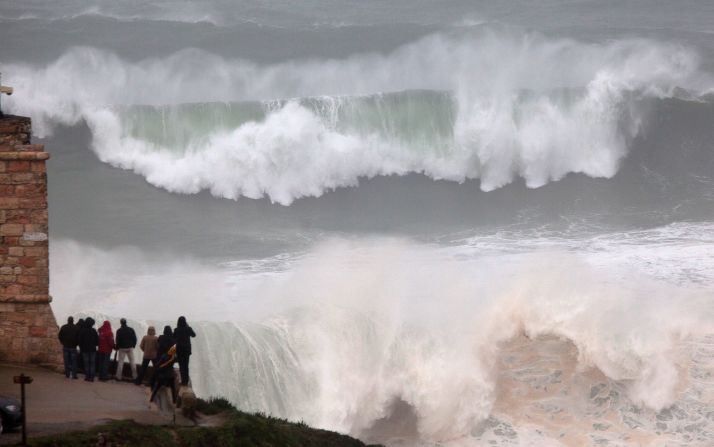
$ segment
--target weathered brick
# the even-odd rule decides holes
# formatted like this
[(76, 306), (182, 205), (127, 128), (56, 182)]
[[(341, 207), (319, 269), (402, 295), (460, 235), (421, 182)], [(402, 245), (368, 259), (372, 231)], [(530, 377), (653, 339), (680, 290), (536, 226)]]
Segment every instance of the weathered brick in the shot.
[(37, 276), (27, 275), (20, 275), (16, 277), (19, 284), (28, 285), (33, 285), (38, 283), (38, 278)]
[(21, 198), (17, 200), (19, 200), (18, 207), (26, 209), (43, 209), (47, 208), (47, 201), (45, 197), (37, 197), (33, 198)]
[(59, 346), (56, 339), (57, 326), (49, 304), (48, 242), (45, 237), (48, 232), (46, 160), (49, 156), (42, 145), (30, 144), (31, 120), (23, 117), (6, 116), (0, 119), (0, 332), (2, 340), (12, 341), (0, 344), (0, 360), (22, 363), (26, 362), (59, 363), (61, 359)]
[(0, 197), (0, 209), (16, 209), (19, 207), (20, 201), (18, 198), (14, 197)]
[(31, 326), (30, 329), (30, 336), (35, 337), (43, 337), (47, 335), (47, 328), (43, 326)]
[(14, 193), (16, 197), (23, 198), (27, 198), (44, 197), (46, 194), (46, 185), (42, 184), (37, 184), (33, 183), (33, 184), (20, 185), (16, 185)]
[(22, 293), (22, 286), (18, 284), (11, 284), (4, 288), (3, 293), (7, 295), (18, 295)]
[(24, 268), (16, 267), (12, 270), (14, 274), (20, 274), (16, 272), (18, 268), (22, 269), (22, 273), (29, 275), (34, 275), (39, 277), (44, 276), (48, 276), (49, 272), (47, 267), (28, 267)]
[(48, 212), (45, 208), (41, 210), (35, 210), (31, 211), (31, 213), (30, 217), (32, 222), (42, 224), (42, 223), (46, 224), (48, 221)]
[[(34, 183), (38, 181), (38, 179), (35, 174), (28, 172), (12, 172), (14, 173), (4, 174), (10, 177), (7, 183), (16, 184)], [(0, 176), (0, 182), (5, 183), (1, 180)], [(8, 170), (9, 172), (9, 165)]]
[(24, 227), (24, 232), (35, 233), (46, 233), (48, 232), (48, 228), (46, 224), (41, 224), (34, 223), (30, 224), (25, 224)]
[(19, 264), (25, 267), (34, 267), (38, 258), (25, 256), (26, 257), (23, 257), (19, 258)]
[(0, 235), (5, 236), (19, 236), (23, 234), (25, 230), (24, 225), (20, 224), (2, 224), (0, 227)]
[(15, 310), (15, 304), (13, 303), (8, 303), (0, 302), (0, 314), (7, 312), (14, 312)]
[(4, 284), (10, 283), (12, 283), (16, 282), (17, 277), (14, 275), (10, 274), (6, 274), (4, 275), (0, 274), (0, 283), (6, 283)]
[(24, 249), (25, 253), (25, 256), (38, 257), (47, 257), (48, 253), (48, 248), (46, 247), (28, 247)]
[(6, 168), (7, 172), (25, 172), (30, 171), (30, 162), (23, 160), (21, 161), (17, 160), (13, 160), (8, 162)]

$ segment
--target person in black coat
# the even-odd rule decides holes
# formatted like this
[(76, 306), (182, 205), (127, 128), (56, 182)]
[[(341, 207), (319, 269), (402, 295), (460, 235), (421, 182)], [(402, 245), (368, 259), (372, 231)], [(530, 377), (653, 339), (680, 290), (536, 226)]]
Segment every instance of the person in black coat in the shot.
[(67, 320), (67, 324), (62, 326), (58, 334), (58, 338), (63, 347), (63, 353), (64, 371), (67, 378), (77, 379), (77, 351), (79, 330), (79, 326), (75, 325), (73, 317), (71, 315)]
[(189, 360), (191, 353), (191, 342), (190, 338), (195, 337), (196, 335), (192, 328), (188, 325), (184, 316), (178, 317), (177, 326), (174, 330), (174, 336), (176, 344), (176, 358), (179, 364), (179, 368), (181, 379), (181, 385), (184, 386), (188, 385), (190, 376), (189, 375)]
[(85, 376), (85, 381), (94, 381), (96, 368), (96, 353), (99, 342), (98, 332), (94, 328), (95, 321), (90, 316), (84, 320), (83, 326), (79, 332), (78, 339), (80, 351), (83, 359)]
[(166, 354), (171, 347), (175, 344), (175, 340), (173, 334), (173, 332), (170, 326), (166, 325), (163, 330), (163, 334), (158, 337), (158, 346), (157, 361), (164, 354)]

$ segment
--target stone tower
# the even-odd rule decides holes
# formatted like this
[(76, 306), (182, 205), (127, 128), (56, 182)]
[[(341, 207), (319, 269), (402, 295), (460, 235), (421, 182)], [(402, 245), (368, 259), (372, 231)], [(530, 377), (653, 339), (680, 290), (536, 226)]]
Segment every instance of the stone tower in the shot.
[(24, 117), (6, 115), (0, 117), (0, 361), (6, 362), (56, 365), (61, 363), (61, 348), (57, 339), (57, 325), (50, 306), (49, 285), (47, 182), (45, 161), (50, 157), (42, 145), (30, 144), (31, 134), (31, 119)]

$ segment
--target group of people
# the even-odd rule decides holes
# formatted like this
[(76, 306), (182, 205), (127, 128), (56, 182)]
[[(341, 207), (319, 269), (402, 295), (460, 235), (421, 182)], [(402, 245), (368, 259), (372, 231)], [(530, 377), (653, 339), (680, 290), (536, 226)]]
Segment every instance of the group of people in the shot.
[(78, 358), (81, 358), (85, 380), (91, 382), (95, 381), (97, 369), (100, 381), (110, 380), (109, 365), (112, 352), (116, 351), (117, 366), (114, 379), (123, 380), (124, 363), (128, 360), (132, 379), (136, 385), (141, 385), (150, 362), (155, 372), (150, 382), (152, 386), (152, 401), (160, 386), (171, 386), (175, 398), (174, 379), (175, 381), (174, 363), (178, 361), (181, 383), (185, 387), (189, 382), (189, 360), (191, 353), (191, 338), (197, 336), (183, 316), (179, 317), (176, 326), (173, 330), (168, 325), (164, 327), (163, 334), (157, 337), (154, 326), (149, 326), (147, 333), (140, 341), (139, 346), (144, 355), (138, 375), (134, 357), (134, 351), (137, 345), (137, 337), (134, 329), (128, 326), (125, 318), (120, 319), (120, 326), (114, 335), (110, 322), (105, 320), (98, 330), (94, 328), (96, 321), (90, 317), (79, 320), (75, 325), (74, 318), (69, 316), (66, 324), (59, 329), (58, 337), (63, 347), (65, 377), (74, 379), (78, 379)]

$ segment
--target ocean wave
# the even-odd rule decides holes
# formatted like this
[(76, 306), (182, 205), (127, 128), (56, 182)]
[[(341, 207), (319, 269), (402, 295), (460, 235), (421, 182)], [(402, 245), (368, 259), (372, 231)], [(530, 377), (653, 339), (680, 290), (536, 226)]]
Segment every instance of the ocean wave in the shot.
[(128, 63), (112, 54), (92, 48), (75, 48), (47, 67), (2, 66), (18, 92), (7, 102), (9, 111), (33, 116), (36, 133), (47, 136), (57, 124), (74, 125), (84, 120), (93, 132), (93, 149), (103, 161), (141, 174), (152, 184), (176, 193), (195, 193), (207, 189), (215, 196), (233, 199), (266, 197), (285, 206), (302, 197), (319, 196), (332, 189), (357, 185), (360, 178), (418, 172), (433, 178), (459, 182), (479, 178), (483, 191), (499, 188), (521, 176), (529, 187), (538, 187), (574, 172), (604, 178), (613, 176), (647, 115), (640, 103), (645, 99), (671, 97), (684, 90), (696, 96), (711, 86), (709, 75), (700, 71), (698, 54), (681, 46), (645, 40), (626, 40), (603, 44), (589, 44), (485, 27), (474, 32), (432, 35), (386, 55), (356, 55), (343, 60), (294, 61), (264, 67), (244, 60), (228, 60), (197, 50), (182, 51), (167, 58)]
[[(55, 313), (94, 312), (143, 320), (135, 326), (164, 325), (166, 299), (176, 314), (187, 313), (199, 334), (194, 343), (193, 388), (202, 396), (223, 395), (246, 411), (261, 411), (360, 436), (376, 436), (375, 426), (382, 426), (381, 440), (396, 438), (400, 428), (394, 405), (402, 401), (413, 419), (415, 445), (477, 445), (490, 437), (510, 438), (511, 445), (531, 445), (525, 440), (532, 434), (544, 446), (557, 441), (574, 413), (579, 416), (577, 436), (613, 437), (614, 445), (630, 445), (622, 435), (644, 430), (646, 437), (662, 430), (672, 442), (700, 439), (713, 429), (705, 414), (713, 409), (697, 397), (698, 392), (713, 393), (714, 388), (700, 381), (707, 368), (714, 369), (711, 354), (695, 352), (712, 328), (711, 288), (677, 286), (656, 281), (618, 260), (605, 264), (591, 263), (588, 255), (542, 250), (465, 259), (454, 256), (453, 250), (392, 240), (331, 240), (296, 258), (290, 270), (267, 277), (251, 272), (232, 285), (225, 278), (235, 273), (187, 260), (165, 260), (126, 249), (105, 251), (65, 241), (54, 242), (52, 265), (72, 266), (53, 287)], [(196, 296), (207, 296), (199, 310), (195, 306)], [(665, 419), (673, 411), (679, 412), (676, 422)], [(114, 275), (96, 275), (99, 270), (113, 271)], [(135, 275), (133, 269), (152, 274)], [(503, 437), (507, 426), (513, 435)]]
[(156, 21), (175, 22), (191, 24), (208, 23), (215, 26), (221, 26), (225, 23), (216, 17), (217, 11), (213, 8), (199, 7), (193, 2), (175, 2), (171, 4), (133, 5), (129, 7), (125, 4), (119, 4), (115, 2), (103, 2), (99, 1), (89, 6), (84, 2), (66, 2), (59, 4), (36, 2), (25, 2), (16, 9), (8, 5), (0, 9), (0, 20), (14, 21), (35, 20), (48, 22), (61, 21), (67, 21), (84, 18), (95, 18), (110, 19), (125, 22), (145, 21), (149, 22)]

